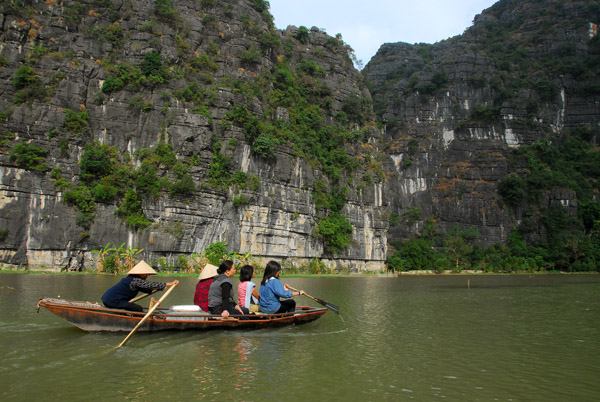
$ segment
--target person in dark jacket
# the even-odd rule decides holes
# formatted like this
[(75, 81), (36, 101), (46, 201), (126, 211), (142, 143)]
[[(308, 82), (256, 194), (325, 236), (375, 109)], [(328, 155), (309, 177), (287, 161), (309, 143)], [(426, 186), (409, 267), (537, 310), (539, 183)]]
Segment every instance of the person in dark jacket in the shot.
[(210, 314), (220, 314), (224, 319), (232, 315), (244, 315), (249, 313), (248, 309), (238, 306), (235, 301), (232, 282), (230, 278), (236, 274), (236, 269), (234, 263), (229, 260), (225, 260), (220, 265), (217, 271), (218, 275), (215, 278), (210, 287), (208, 297), (208, 306)]
[(149, 294), (156, 290), (161, 291), (167, 287), (176, 285), (180, 282), (176, 280), (168, 283), (146, 281), (146, 278), (150, 275), (154, 275), (158, 273), (142, 260), (128, 272), (128, 275), (115, 285), (106, 291), (102, 297), (103, 304), (107, 307), (139, 312), (143, 311), (142, 306), (135, 303), (129, 302), (141, 291)]

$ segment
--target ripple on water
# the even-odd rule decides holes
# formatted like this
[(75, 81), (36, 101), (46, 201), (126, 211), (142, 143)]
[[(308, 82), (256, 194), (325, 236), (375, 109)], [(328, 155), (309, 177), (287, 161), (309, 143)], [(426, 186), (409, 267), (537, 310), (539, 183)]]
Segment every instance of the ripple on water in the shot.
[(32, 331), (43, 331), (48, 329), (57, 328), (65, 328), (64, 324), (51, 324), (39, 323), (31, 322), (33, 323), (11, 322), (0, 322), (0, 331), (8, 333), (29, 333)]
[[(593, 400), (597, 393), (597, 363), (600, 356), (598, 313), (599, 285), (588, 288), (558, 286), (541, 288), (521, 285), (522, 278), (474, 278), (470, 289), (463, 285), (464, 278), (456, 277), (378, 279), (374, 278), (294, 279), (292, 284), (339, 304), (343, 313), (339, 316), (329, 313), (313, 323), (299, 326), (251, 331), (166, 332), (154, 334), (136, 333), (124, 348), (112, 350), (127, 334), (88, 334), (71, 327), (48, 312), (35, 313), (34, 307), (39, 293), (65, 293), (65, 289), (71, 289), (75, 299), (85, 299), (89, 293), (99, 294), (114, 282), (114, 278), (95, 277), (43, 276), (29, 300), (10, 300), (5, 294), (0, 305), (0, 399), (8, 401), (26, 401), (39, 399), (41, 393), (54, 401), (89, 400), (120, 401), (127, 399), (148, 401), (201, 399), (210, 400), (413, 400), (542, 400), (549, 402), (568, 400)], [(24, 282), (37, 280), (35, 276), (22, 276), (23, 289), (35, 288)], [(15, 315), (13, 306), (28, 306)], [(193, 293), (195, 278), (188, 282)]]

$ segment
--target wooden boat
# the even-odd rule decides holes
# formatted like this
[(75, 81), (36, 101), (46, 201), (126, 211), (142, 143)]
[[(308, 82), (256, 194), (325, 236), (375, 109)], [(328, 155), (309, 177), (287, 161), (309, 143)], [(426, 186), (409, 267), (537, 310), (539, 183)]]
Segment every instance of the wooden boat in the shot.
[[(319, 308), (300, 306), (293, 313), (273, 314), (260, 313), (255, 315), (249, 315), (247, 319), (228, 318), (224, 319), (219, 315), (213, 315), (203, 312), (181, 311), (171, 308), (158, 308), (140, 327), (138, 331), (187, 330), (230, 329), (255, 329), (277, 327), (295, 324), (302, 324), (316, 320), (329, 310), (325, 308)], [(87, 332), (130, 332), (144, 316), (146, 312), (135, 312), (118, 309), (107, 308), (98, 303), (51, 298), (43, 298), (38, 301), (37, 310), (43, 307), (77, 327)]]

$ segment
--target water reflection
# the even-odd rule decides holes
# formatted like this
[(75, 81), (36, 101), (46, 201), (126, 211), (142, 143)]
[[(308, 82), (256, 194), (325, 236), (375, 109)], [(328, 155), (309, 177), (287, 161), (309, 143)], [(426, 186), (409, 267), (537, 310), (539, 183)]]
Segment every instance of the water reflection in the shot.
[[(94, 301), (115, 282), (114, 276), (16, 275), (0, 275), (0, 399), (10, 401), (26, 401), (38, 399), (62, 401), (97, 400), (107, 401), (220, 400), (421, 400), (499, 400), (594, 401), (600, 390), (597, 384), (600, 356), (600, 276), (472, 277), (469, 289), (466, 277), (392, 278), (289, 278), (288, 283), (341, 306), (341, 316), (329, 313), (315, 322), (300, 326), (252, 331), (171, 332), (135, 335), (123, 349), (112, 350), (126, 334), (89, 334), (76, 329), (45, 310), (35, 313), (37, 298), (48, 296)], [(172, 304), (189, 304), (196, 278), (183, 278), (180, 288), (169, 297)]]
[(250, 354), (253, 350), (253, 344), (251, 338), (242, 337), (238, 337), (238, 342), (234, 349), (238, 353), (239, 357), (233, 369), (234, 375), (233, 374), (234, 379), (233, 384), (236, 390), (239, 390), (244, 388), (248, 389), (252, 387), (254, 378), (256, 377), (257, 371), (248, 360)]

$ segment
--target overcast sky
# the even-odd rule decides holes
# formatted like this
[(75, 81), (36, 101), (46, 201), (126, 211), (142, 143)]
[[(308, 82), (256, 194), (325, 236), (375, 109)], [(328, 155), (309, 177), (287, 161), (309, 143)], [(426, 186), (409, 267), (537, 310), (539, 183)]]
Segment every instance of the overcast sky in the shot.
[(314, 26), (324, 30), (330, 35), (342, 34), (342, 40), (353, 48), (358, 59), (366, 65), (382, 44), (398, 42), (417, 43), (434, 43), (462, 33), (472, 24), (474, 16), (498, 1), (496, 0), (368, 0), (269, 0), (271, 13), (277, 28), (284, 29), (289, 25), (305, 26), (309, 29)]

